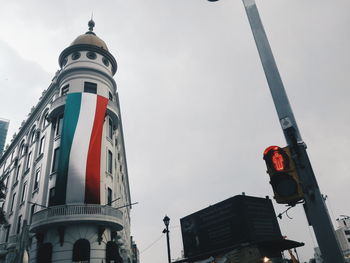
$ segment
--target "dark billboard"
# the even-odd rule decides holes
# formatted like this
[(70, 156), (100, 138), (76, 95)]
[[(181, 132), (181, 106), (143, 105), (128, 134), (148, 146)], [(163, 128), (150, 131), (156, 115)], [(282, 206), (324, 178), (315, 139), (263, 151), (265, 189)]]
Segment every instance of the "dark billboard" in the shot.
[(242, 195), (238, 195), (223, 201), (185, 217), (181, 219), (180, 218), (185, 257), (191, 257), (203, 254), (208, 252), (230, 247), (244, 243), (253, 243), (271, 240), (283, 239), (282, 237), (271, 200), (266, 198), (253, 197)]

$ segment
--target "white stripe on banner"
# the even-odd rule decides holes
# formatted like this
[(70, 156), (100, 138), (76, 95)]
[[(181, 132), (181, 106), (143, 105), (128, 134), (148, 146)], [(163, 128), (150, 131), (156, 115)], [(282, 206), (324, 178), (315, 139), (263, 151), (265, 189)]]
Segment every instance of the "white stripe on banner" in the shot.
[(86, 165), (87, 158), (91, 134), (94, 122), (96, 108), (97, 98), (96, 94), (82, 93), (81, 107), (80, 110), (79, 117), (72, 144), (69, 160), (69, 165), (68, 169), (67, 182), (66, 203), (84, 203), (85, 199), (85, 187)]

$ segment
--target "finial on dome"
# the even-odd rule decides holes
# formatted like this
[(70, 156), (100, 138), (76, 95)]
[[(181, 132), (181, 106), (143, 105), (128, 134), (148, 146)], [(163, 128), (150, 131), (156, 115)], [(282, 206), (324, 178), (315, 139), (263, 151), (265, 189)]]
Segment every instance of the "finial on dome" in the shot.
[(95, 25), (95, 23), (92, 18), (91, 16), (91, 19), (88, 23), (90, 33), (91, 32), (92, 32)]

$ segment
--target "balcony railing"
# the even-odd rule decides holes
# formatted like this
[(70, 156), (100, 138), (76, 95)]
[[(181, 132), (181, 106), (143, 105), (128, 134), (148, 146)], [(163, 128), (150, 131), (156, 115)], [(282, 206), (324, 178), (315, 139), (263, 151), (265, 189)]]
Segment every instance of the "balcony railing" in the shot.
[(58, 116), (57, 115), (63, 112), (66, 102), (67, 97), (66, 95), (58, 97), (55, 101), (52, 102), (51, 107), (49, 111), (48, 118), (49, 120), (54, 118)]
[(92, 223), (96, 225), (104, 226), (112, 228), (114, 230), (119, 231), (123, 229), (123, 215), (121, 211), (109, 206), (95, 205), (63, 205), (57, 206), (49, 207), (34, 214), (32, 219), (32, 223), (30, 227), (30, 232), (36, 232), (40, 230), (54, 226), (64, 225), (78, 223)]

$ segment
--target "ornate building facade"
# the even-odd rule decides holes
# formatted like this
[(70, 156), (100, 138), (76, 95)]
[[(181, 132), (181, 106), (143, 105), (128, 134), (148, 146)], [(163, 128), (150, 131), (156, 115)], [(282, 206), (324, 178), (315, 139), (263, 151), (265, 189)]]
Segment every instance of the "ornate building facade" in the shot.
[(8, 222), (2, 226), (0, 237), (0, 262), (112, 262), (131, 262), (133, 256), (130, 232), (130, 217), (131, 201), (123, 133), (117, 87), (113, 77), (117, 70), (116, 60), (108, 50), (107, 45), (93, 31), (95, 23), (91, 20), (89, 24), (89, 31), (77, 37), (70, 46), (63, 50), (59, 57), (60, 70), (56, 74), (51, 83), (16, 134), (0, 160), (0, 175), (6, 186), (6, 196), (3, 206)]
[(0, 118), (0, 156), (1, 158), (4, 149), (7, 133), (9, 125), (9, 120), (4, 119)]

